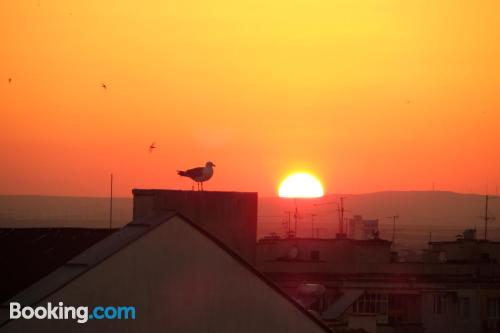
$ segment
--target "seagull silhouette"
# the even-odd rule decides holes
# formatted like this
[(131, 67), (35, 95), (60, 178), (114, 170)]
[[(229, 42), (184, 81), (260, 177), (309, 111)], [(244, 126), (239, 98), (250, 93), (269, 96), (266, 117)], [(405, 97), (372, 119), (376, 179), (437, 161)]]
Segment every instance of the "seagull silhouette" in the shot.
[(150, 145), (149, 149), (149, 153), (152, 153), (153, 149), (154, 149), (158, 148), (155, 146), (155, 142), (154, 142)]
[(216, 165), (209, 161), (205, 165), (205, 167), (200, 167), (189, 169), (184, 171), (180, 170), (176, 172), (180, 176), (187, 177), (191, 179), (196, 182), (199, 190), (203, 191), (203, 183), (211, 178), (213, 174), (213, 168)]
[(8, 83), (10, 84), (12, 82), (12, 78), (8, 78)]
[(102, 83), (101, 87), (106, 90), (107, 88), (106, 84)]

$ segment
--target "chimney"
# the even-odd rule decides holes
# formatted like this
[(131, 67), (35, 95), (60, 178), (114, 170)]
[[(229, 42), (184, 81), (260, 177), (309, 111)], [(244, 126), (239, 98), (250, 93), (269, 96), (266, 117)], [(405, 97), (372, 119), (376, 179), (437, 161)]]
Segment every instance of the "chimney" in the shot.
[(255, 261), (257, 230), (257, 193), (240, 192), (190, 191), (150, 189), (134, 189), (133, 215), (134, 221), (150, 217), (165, 211), (175, 211), (184, 216), (218, 239), (254, 266)]

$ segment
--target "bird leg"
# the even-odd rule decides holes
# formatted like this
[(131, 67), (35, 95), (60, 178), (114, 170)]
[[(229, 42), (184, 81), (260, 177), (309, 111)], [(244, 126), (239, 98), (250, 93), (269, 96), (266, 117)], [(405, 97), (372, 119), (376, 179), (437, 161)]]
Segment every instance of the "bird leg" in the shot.
[(203, 186), (203, 182), (201, 182), (201, 191), (203, 192), (204, 191)]

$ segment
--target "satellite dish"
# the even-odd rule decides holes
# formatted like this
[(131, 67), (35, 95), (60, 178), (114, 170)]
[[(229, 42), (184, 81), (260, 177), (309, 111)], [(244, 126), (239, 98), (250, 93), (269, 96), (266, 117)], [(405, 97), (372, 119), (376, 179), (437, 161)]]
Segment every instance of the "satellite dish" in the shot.
[(326, 291), (326, 289), (324, 285), (320, 284), (309, 283), (305, 283), (298, 286), (297, 291), (298, 294), (303, 295), (314, 295), (318, 296), (323, 295)]
[(298, 257), (299, 251), (298, 247), (296, 246), (294, 246), (289, 250), (288, 254), (288, 258), (292, 260), (296, 259)]

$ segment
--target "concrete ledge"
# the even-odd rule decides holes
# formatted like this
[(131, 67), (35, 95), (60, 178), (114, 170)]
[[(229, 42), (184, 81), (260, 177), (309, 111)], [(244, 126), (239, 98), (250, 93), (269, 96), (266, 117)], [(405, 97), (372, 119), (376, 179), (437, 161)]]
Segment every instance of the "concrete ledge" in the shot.
[(254, 266), (255, 261), (257, 230), (257, 208), (258, 193), (252, 192), (194, 191), (159, 189), (134, 189), (133, 219), (137, 221), (151, 217), (163, 212), (174, 211), (184, 216), (229, 247)]

